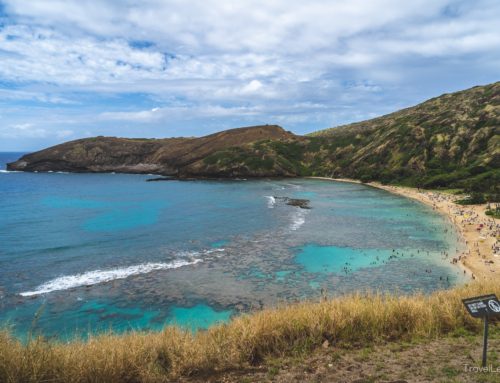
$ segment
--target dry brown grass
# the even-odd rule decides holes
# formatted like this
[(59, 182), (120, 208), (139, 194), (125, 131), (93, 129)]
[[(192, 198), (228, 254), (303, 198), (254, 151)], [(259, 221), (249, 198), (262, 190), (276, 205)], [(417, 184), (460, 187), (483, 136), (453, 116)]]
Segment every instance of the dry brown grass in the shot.
[(71, 342), (48, 341), (41, 337), (33, 336), (26, 343), (14, 337), (7, 327), (0, 334), (0, 382), (158, 382), (177, 377), (215, 370), (243, 367), (247, 363), (254, 364), (269, 356), (280, 357), (298, 351), (306, 351), (319, 345), (326, 340), (333, 343), (387, 339), (391, 340), (421, 338), (434, 338), (462, 328), (474, 331), (480, 331), (483, 322), (470, 318), (460, 299), (492, 293), (500, 294), (500, 285), (494, 282), (477, 282), (430, 295), (397, 296), (393, 294), (369, 293), (348, 294), (338, 298), (326, 301), (290, 303), (237, 318), (226, 325), (214, 326), (205, 331), (192, 332), (169, 326), (159, 332), (118, 334), (111, 333), (89, 338), (86, 342), (77, 339)]

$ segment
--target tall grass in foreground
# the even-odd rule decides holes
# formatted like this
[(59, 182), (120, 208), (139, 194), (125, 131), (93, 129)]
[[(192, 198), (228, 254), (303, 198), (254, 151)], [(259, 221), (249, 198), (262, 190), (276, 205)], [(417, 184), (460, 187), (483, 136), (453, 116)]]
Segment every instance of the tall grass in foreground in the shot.
[(500, 284), (490, 281), (478, 282), (427, 295), (398, 296), (384, 293), (366, 293), (348, 294), (328, 301), (304, 302), (284, 305), (234, 319), (227, 325), (214, 326), (205, 331), (192, 332), (174, 327), (167, 327), (161, 331), (148, 333), (106, 334), (90, 338), (86, 341), (76, 340), (70, 342), (47, 341), (42, 337), (33, 336), (26, 342), (15, 338), (7, 328), (0, 332), (0, 382), (159, 382), (171, 378), (217, 369), (236, 368), (255, 363), (268, 356), (280, 357), (298, 350), (310, 349), (327, 340), (332, 344), (347, 342), (386, 339), (390, 340), (437, 337), (461, 328), (479, 332), (483, 322), (472, 318), (466, 311), (460, 299), (493, 293), (500, 295)]

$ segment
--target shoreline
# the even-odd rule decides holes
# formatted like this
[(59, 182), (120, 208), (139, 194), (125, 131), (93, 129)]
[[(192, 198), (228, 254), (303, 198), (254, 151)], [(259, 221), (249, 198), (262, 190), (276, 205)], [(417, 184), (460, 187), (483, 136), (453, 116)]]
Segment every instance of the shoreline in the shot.
[[(499, 262), (490, 264), (486, 267), (486, 261), (495, 261), (495, 256), (489, 254), (495, 252), (490, 247), (497, 242), (494, 236), (479, 232), (475, 229), (479, 223), (475, 222), (470, 224), (464, 220), (464, 216), (458, 215), (461, 221), (457, 221), (457, 215), (451, 213), (451, 209), (458, 210), (473, 210), (477, 215), (475, 221), (486, 219), (486, 223), (491, 219), (485, 215), (486, 205), (470, 205), (464, 206), (455, 204), (451, 201), (434, 200), (430, 192), (423, 191), (419, 192), (414, 188), (397, 186), (383, 185), (377, 183), (372, 182), (363, 184), (385, 190), (426, 204), (433, 207), (436, 211), (441, 213), (449, 219), (450, 223), (454, 225), (457, 231), (464, 241), (467, 249), (467, 254), (456, 254), (457, 260), (460, 255), (463, 257), (456, 264), (459, 268), (466, 271), (466, 274), (471, 280), (473, 276), (477, 279), (495, 280), (499, 279), (500, 268), (500, 257), (496, 259)], [(337, 179), (325, 177), (304, 177), (308, 178), (362, 184), (361, 181), (349, 179)], [(456, 196), (445, 193), (439, 193), (440, 196), (456, 200)], [(470, 247), (472, 243), (477, 243), (477, 246), (473, 246), (474, 250)], [(481, 240), (479, 236), (486, 238)], [(453, 260), (454, 257), (450, 255)]]

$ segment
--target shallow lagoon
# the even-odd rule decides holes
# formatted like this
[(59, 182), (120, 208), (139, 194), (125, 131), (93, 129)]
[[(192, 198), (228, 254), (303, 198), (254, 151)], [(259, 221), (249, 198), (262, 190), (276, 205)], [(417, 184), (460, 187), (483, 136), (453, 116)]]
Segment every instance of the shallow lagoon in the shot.
[[(454, 233), (448, 220), (425, 205), (369, 186), (313, 179), (208, 181), (147, 183), (148, 176), (101, 174), (33, 174), (0, 172), (0, 239), (3, 245), (0, 251), (0, 318), (12, 321), (21, 333), (29, 327), (39, 309), (35, 326), (48, 334), (71, 335), (79, 329), (157, 329), (169, 323), (205, 327), (212, 323), (225, 320), (239, 312), (276, 304), (281, 300), (319, 297), (322, 287), (333, 295), (341, 291), (377, 289), (411, 292), (418, 289), (428, 292), (462, 283), (464, 276), (449, 261), (463, 246)], [(309, 200), (308, 210), (286, 204), (287, 200), (275, 196)]]

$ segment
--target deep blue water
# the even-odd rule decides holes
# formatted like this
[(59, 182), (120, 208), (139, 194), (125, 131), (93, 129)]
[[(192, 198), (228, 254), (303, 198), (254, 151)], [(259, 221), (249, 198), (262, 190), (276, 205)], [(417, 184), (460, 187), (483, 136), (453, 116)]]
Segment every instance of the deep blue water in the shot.
[[(21, 334), (31, 325), (38, 310), (35, 327), (49, 334), (72, 335), (79, 329), (156, 329), (170, 323), (204, 327), (243, 311), (275, 304), (281, 300), (318, 297), (321, 287), (333, 292), (381, 288), (409, 292), (419, 289), (431, 291), (462, 283), (463, 277), (449, 261), (462, 247), (453, 231), (445, 232), (452, 224), (427, 206), (369, 186), (313, 179), (145, 182), (152, 176), (142, 175), (38, 173), (6, 172), (2, 170), (0, 176), (0, 319), (14, 323)], [(309, 210), (290, 205), (278, 196), (309, 200)], [(20, 157), (21, 153), (0, 153), (0, 168)], [(443, 259), (442, 250), (449, 253), (449, 259)]]

